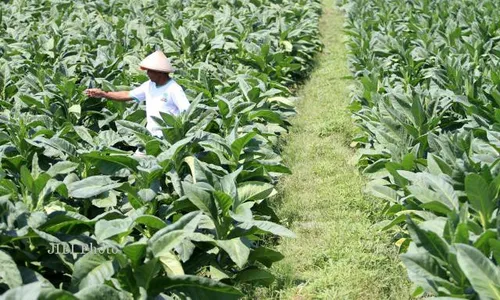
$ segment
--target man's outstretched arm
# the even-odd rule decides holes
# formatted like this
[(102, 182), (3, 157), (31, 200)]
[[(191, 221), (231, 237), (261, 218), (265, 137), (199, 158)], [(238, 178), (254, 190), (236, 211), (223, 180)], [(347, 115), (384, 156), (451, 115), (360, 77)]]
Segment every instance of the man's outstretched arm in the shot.
[(90, 97), (97, 98), (104, 98), (116, 101), (126, 101), (133, 100), (133, 99), (130, 95), (130, 91), (125, 91), (107, 92), (97, 88), (91, 88), (93, 89), (89, 89), (85, 90), (86, 95)]

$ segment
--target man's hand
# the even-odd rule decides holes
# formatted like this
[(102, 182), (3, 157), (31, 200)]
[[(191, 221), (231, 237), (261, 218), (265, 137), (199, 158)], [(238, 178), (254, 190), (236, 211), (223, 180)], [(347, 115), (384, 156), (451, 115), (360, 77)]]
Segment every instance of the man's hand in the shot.
[(93, 88), (85, 90), (85, 94), (90, 97), (95, 98), (102, 98), (106, 96), (106, 92), (105, 92), (100, 89), (96, 88)]

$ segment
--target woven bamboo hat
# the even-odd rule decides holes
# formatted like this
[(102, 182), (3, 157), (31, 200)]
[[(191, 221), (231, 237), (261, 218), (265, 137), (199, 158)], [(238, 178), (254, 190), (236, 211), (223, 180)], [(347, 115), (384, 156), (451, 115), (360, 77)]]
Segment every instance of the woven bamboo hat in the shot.
[(139, 65), (142, 70), (150, 70), (163, 72), (167, 73), (171, 73), (175, 71), (169, 60), (164, 54), (164, 53), (158, 50), (146, 57)]

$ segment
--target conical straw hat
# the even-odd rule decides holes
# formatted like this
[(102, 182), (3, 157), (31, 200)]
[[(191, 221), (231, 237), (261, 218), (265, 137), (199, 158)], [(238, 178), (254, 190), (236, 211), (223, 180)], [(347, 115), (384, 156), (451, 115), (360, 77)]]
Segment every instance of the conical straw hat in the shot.
[(163, 72), (170, 73), (174, 72), (175, 70), (170, 63), (168, 59), (162, 52), (158, 50), (158, 51), (155, 52), (146, 57), (140, 64), (140, 68), (144, 70), (148, 70), (146, 69)]

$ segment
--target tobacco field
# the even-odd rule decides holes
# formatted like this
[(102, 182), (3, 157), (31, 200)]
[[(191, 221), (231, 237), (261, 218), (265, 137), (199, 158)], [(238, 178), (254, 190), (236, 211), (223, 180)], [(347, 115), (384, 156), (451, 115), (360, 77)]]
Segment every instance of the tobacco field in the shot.
[[(314, 54), (321, 50), (318, 23), (321, 7), (318, 1), (218, 0), (179, 1), (121, 0), (75, 1), (12, 0), (0, 2), (0, 265), (0, 291), (2, 299), (237, 299), (244, 295), (235, 285), (273, 282), (273, 275), (266, 269), (284, 256), (267, 246), (273, 237), (294, 237), (293, 233), (280, 223), (268, 202), (276, 193), (275, 184), (280, 175), (289, 171), (280, 157), (277, 139), (289, 126), (287, 119), (295, 113), (290, 89), (311, 70)], [(178, 70), (174, 79), (184, 87), (191, 101), (190, 110), (178, 117), (162, 114), (163, 139), (153, 138), (144, 127), (144, 106), (87, 98), (83, 92), (87, 88), (98, 87), (108, 90), (130, 89), (147, 80), (146, 74), (138, 68), (140, 60), (157, 49), (164, 51)], [(132, 156), (137, 146), (146, 149), (146, 157)]]
[[(296, 236), (276, 211), (280, 178), (291, 172), (282, 156), (283, 138), (289, 131), (295, 111), (296, 91), (314, 69), (317, 56), (323, 49), (319, 24), (324, 2), (317, 0), (96, 0), (12, 0), (0, 2), (0, 299), (241, 299), (256, 286), (270, 286), (276, 279), (272, 265), (285, 258), (273, 245)], [(352, 144), (356, 149), (357, 168), (371, 182), (363, 189), (384, 201), (383, 220), (373, 225), (392, 236), (401, 261), (413, 285), (411, 297), (443, 299), (500, 299), (500, 14), (500, 2), (493, 0), (337, 0), (344, 15), (345, 46), (353, 85), (348, 109), (359, 131)], [(152, 137), (145, 126), (145, 105), (89, 98), (83, 92), (90, 87), (110, 91), (129, 90), (149, 79), (139, 68), (140, 61), (155, 50), (163, 50), (177, 70), (173, 78), (183, 87), (191, 103), (189, 110), (177, 117), (163, 113), (157, 120), (163, 127), (163, 138)], [(138, 147), (145, 150), (146, 156), (133, 156)]]

